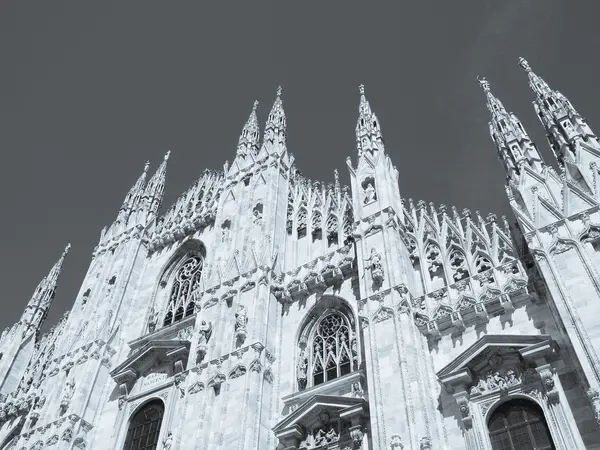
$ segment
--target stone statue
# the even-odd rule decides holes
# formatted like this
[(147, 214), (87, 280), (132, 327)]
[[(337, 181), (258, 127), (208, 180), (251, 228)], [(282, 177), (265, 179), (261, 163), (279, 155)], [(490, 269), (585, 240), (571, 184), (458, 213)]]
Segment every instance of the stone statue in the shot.
[(212, 323), (210, 322), (202, 321), (199, 329), (199, 333), (198, 344), (199, 346), (207, 344), (210, 338), (212, 331)]
[(300, 390), (305, 390), (307, 382), (307, 377), (308, 359), (306, 356), (305, 351), (303, 348), (300, 353), (297, 368), (297, 377), (298, 385)]
[(261, 223), (262, 219), (262, 214), (258, 209), (254, 209), (253, 214), (253, 222), (255, 225), (259, 225)]
[(151, 333), (155, 331), (158, 320), (158, 311), (155, 310), (154, 306), (152, 306), (149, 317), (148, 322), (148, 331)]
[(235, 326), (235, 330), (238, 331), (245, 328), (248, 320), (246, 310), (244, 306), (243, 305), (239, 305), (238, 310), (235, 314), (236, 322)]
[(365, 189), (365, 195), (364, 204), (368, 204), (376, 199), (376, 193), (374, 188), (372, 184), (368, 183), (367, 187)]
[(243, 341), (246, 336), (246, 327), (248, 320), (246, 310), (243, 305), (239, 305), (238, 310), (235, 314), (235, 320), (236, 318), (235, 327), (236, 336), (239, 341)]
[(493, 375), (492, 371), (489, 371), (486, 376), (486, 382), (488, 391), (489, 390), (496, 389), (498, 386), (494, 378), (494, 373)]
[(375, 248), (371, 249), (370, 257), (364, 261), (369, 261), (371, 272), (372, 278), (375, 283), (379, 284), (383, 281), (384, 277), (384, 273), (383, 268), (381, 261), (381, 255), (377, 252)]
[(506, 374), (506, 381), (508, 386), (512, 386), (516, 384), (518, 384), (519, 381), (516, 376), (515, 372), (511, 369), (509, 369)]

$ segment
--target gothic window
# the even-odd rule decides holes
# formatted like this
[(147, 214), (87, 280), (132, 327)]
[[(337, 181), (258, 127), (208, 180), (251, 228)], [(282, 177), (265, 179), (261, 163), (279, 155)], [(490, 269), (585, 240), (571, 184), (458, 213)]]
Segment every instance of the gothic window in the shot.
[(338, 236), (338, 218), (334, 214), (330, 214), (326, 224), (327, 228), (327, 232), (328, 242), (329, 246), (337, 244)]
[(195, 255), (187, 258), (176, 272), (172, 287), (168, 306), (163, 325), (166, 326), (178, 321), (194, 313), (195, 306), (194, 299), (194, 292), (197, 288), (200, 282), (201, 272), (203, 261), (200, 256)]
[(488, 423), (489, 434), (493, 450), (551, 450), (555, 449), (550, 433), (541, 408), (536, 404), (528, 400), (516, 399), (502, 404), (492, 415)]
[(476, 263), (475, 263), (478, 274), (486, 271), (492, 268), (492, 264), (488, 258), (482, 255), (479, 255), (476, 259)]
[(463, 253), (457, 249), (453, 249), (451, 253), (449, 258), (450, 266), (452, 270), (452, 275), (455, 282), (461, 281), (469, 276), (466, 259)]
[(322, 317), (316, 326), (312, 339), (310, 362), (312, 381), (312, 385), (315, 386), (347, 374), (353, 370), (353, 354), (351, 348), (351, 327), (347, 318), (341, 312), (336, 311), (328, 313)]
[(312, 231), (313, 241), (317, 240), (322, 238), (322, 216), (320, 212), (318, 211), (314, 211), (312, 217)]
[(301, 207), (298, 212), (297, 216), (296, 217), (296, 222), (298, 237), (299, 238), (303, 237), (306, 233), (307, 221), (307, 210), (303, 207)]
[(131, 419), (129, 425), (125, 444), (123, 450), (156, 450), (158, 447), (160, 430), (164, 413), (164, 406), (161, 400), (154, 400), (145, 404)]

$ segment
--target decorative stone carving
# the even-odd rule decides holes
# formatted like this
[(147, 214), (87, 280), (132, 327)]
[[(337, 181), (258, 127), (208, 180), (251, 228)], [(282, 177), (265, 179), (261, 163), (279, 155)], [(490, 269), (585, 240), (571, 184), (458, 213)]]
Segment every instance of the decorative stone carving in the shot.
[(370, 257), (364, 261), (369, 261), (369, 265), (371, 272), (371, 276), (374, 283), (380, 286), (384, 279), (384, 272), (383, 267), (381, 261), (381, 255), (377, 252), (375, 248), (371, 249)]
[(350, 436), (352, 440), (355, 447), (356, 448), (360, 448), (362, 445), (362, 443), (364, 435), (363, 427), (361, 425), (357, 425), (350, 428)]
[[(521, 378), (517, 377), (515, 370), (511, 369), (508, 369), (503, 376), (499, 373), (501, 372), (489, 370), (484, 379), (483, 377), (478, 380), (476, 384), (471, 387), (470, 393), (472, 396), (494, 392), (500, 390), (505, 390), (513, 386), (521, 383)], [(489, 362), (490, 367), (493, 367), (491, 362)], [(490, 359), (494, 358), (493, 355)]]
[(170, 450), (173, 444), (174, 440), (173, 436), (171, 431), (169, 431), (167, 437), (163, 440), (162, 445), (162, 450)]
[(391, 439), (390, 440), (390, 449), (393, 450), (403, 450), (404, 446), (402, 442), (401, 436), (396, 434), (397, 435), (392, 435)]
[(197, 346), (197, 353), (199, 361), (202, 361), (206, 354), (207, 349), (207, 345), (212, 333), (212, 322), (202, 321), (199, 330), (199, 334)]
[(246, 309), (243, 305), (239, 305), (238, 310), (235, 314), (235, 329), (236, 337), (238, 341), (243, 342), (247, 335), (247, 331), (246, 327), (248, 320)]
[(158, 320), (159, 315), (158, 311), (155, 310), (154, 306), (152, 306), (149, 317), (148, 322), (148, 332), (151, 333), (155, 331)]
[(538, 369), (538, 372), (544, 387), (545, 392), (547, 396), (550, 401), (558, 401), (559, 393), (555, 386), (554, 375), (553, 371), (550, 365)]
[(371, 183), (368, 183), (365, 189), (364, 190), (365, 195), (364, 199), (364, 203), (365, 205), (370, 203), (376, 200), (376, 193), (375, 189)]
[(594, 416), (597, 424), (600, 425), (600, 394), (597, 389), (590, 388), (587, 392), (588, 397), (590, 400), (594, 412)]
[(308, 358), (306, 354), (305, 348), (302, 348), (300, 352), (298, 359), (297, 370), (297, 375), (298, 389), (302, 391), (306, 388), (307, 380)]
[(420, 450), (431, 450), (432, 446), (430, 437), (426, 436), (420, 439)]
[(75, 382), (73, 378), (69, 378), (66, 382), (62, 397), (60, 403), (60, 407), (63, 412), (69, 407), (70, 403), (75, 391)]

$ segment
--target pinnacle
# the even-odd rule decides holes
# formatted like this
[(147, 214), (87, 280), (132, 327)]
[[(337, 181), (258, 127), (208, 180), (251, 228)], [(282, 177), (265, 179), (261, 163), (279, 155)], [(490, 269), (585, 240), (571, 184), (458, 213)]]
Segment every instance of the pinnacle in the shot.
[(527, 72), (531, 72), (531, 68), (530, 68), (529, 64), (525, 58), (521, 57), (519, 57), (518, 62), (521, 67)]
[(490, 92), (490, 87), (489, 83), (485, 77), (481, 77), (481, 79), (478, 75), (477, 79), (484, 92)]

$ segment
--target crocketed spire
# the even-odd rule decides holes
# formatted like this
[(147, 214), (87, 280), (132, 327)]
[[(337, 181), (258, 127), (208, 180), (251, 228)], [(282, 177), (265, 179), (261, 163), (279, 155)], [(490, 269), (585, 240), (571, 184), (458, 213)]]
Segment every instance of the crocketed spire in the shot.
[(489, 82), (484, 78), (478, 78), (478, 81), (486, 96), (486, 105), (491, 115), (491, 119), (489, 123), (490, 134), (497, 147), (499, 157), (505, 167), (509, 178), (515, 178), (520, 172), (521, 165), (528, 162), (530, 167), (541, 170), (542, 160), (536, 148), (519, 120), (513, 113), (509, 113), (504, 107), (501, 101), (492, 94)]
[(265, 129), (265, 142), (284, 144), (286, 139), (286, 117), (281, 98), (282, 92), (281, 86), (278, 86), (277, 91), (277, 95), (266, 122)]
[(143, 195), (144, 201), (144, 205), (148, 217), (155, 217), (162, 203), (163, 196), (166, 179), (167, 162), (172, 151), (168, 150), (164, 157), (162, 162), (153, 176), (149, 181)]
[(244, 157), (251, 153), (255, 154), (259, 148), (260, 130), (256, 113), (259, 102), (255, 100), (252, 110), (248, 119), (242, 130), (238, 143), (237, 151), (237, 155)]
[(356, 127), (356, 132), (357, 150), (360, 157), (366, 151), (374, 155), (376, 151), (383, 151), (383, 139), (378, 119), (374, 112), (372, 112), (369, 101), (366, 99), (364, 85), (359, 86), (360, 99), (359, 108), (359, 114)]

